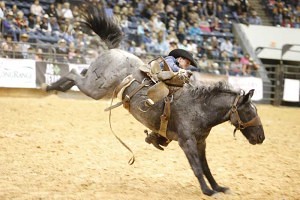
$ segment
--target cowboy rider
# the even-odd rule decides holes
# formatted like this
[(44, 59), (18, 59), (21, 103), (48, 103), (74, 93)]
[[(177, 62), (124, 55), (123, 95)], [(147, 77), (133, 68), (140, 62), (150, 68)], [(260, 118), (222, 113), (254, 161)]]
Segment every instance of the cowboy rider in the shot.
[[(173, 72), (178, 72), (182, 70), (197, 71), (198, 71), (198, 66), (197, 62), (193, 57), (193, 55), (189, 52), (183, 49), (173, 49), (164, 59)], [(157, 148), (161, 150), (163, 150), (162, 146), (166, 147), (169, 143), (170, 141), (166, 138), (158, 133), (154, 132), (150, 132), (145, 139), (146, 143), (152, 144)]]

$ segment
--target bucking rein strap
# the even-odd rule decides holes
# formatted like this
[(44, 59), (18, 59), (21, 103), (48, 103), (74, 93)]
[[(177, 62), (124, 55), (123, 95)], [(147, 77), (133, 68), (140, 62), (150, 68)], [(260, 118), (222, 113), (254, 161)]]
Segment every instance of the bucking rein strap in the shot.
[(109, 111), (109, 120), (110, 128), (113, 134), (116, 138), (125, 148), (131, 152), (132, 156), (129, 160), (128, 163), (130, 165), (134, 164), (135, 160), (135, 157), (133, 152), (130, 147), (123, 142), (115, 133), (112, 128), (111, 123), (111, 110), (123, 104), (125, 108), (129, 110), (130, 100), (131, 97), (133, 96), (140, 90), (148, 84), (148, 82), (147, 81), (143, 81), (139, 86), (130, 93), (127, 95), (125, 97), (122, 101), (113, 105), (113, 99), (116, 97), (122, 99), (122, 95), (125, 89), (131, 85), (135, 80), (132, 75), (129, 75), (116, 87), (113, 93), (113, 97), (112, 95), (110, 107), (106, 108), (105, 111)]

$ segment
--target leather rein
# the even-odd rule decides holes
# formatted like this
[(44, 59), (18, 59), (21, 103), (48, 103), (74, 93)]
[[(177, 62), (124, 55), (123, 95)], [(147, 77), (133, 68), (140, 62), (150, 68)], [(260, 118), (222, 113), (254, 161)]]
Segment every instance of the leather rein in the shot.
[(238, 130), (242, 130), (248, 127), (253, 127), (262, 125), (259, 117), (256, 113), (256, 116), (247, 122), (243, 122), (240, 118), (238, 111), (237, 104), (241, 96), (242, 95), (237, 95), (237, 97), (235, 99), (230, 111), (230, 121), (235, 127), (234, 132), (234, 136), (237, 129)]

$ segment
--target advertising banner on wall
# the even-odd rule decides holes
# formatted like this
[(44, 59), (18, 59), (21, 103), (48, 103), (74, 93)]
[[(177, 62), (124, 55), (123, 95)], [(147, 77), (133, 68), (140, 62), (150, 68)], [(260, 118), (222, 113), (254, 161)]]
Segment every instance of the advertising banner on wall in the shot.
[(300, 98), (299, 100), (300, 93), (299, 91), (300, 89), (300, 82), (299, 80), (289, 79), (284, 79), (284, 84), (283, 99), (284, 101), (295, 102), (299, 102)]
[(21, 88), (36, 88), (36, 83), (35, 78), (36, 80), (35, 62), (34, 60), (20, 59), (4, 59), (0, 58), (0, 87)]
[(49, 85), (54, 82), (61, 78), (61, 77), (69, 72), (69, 68), (68, 64), (54, 63), (40, 62), (36, 62), (36, 84), (39, 88), (41, 85), (41, 84), (45, 83)]
[(229, 76), (228, 79), (229, 83), (236, 89), (241, 89), (247, 92), (252, 89), (255, 89), (254, 96), (253, 94), (252, 100), (262, 100), (263, 96), (263, 82), (261, 78), (251, 77), (239, 77)]

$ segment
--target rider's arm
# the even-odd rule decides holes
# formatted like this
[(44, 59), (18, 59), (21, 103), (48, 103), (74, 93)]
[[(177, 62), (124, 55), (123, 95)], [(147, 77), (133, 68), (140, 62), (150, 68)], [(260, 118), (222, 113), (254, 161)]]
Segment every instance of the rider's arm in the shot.
[(169, 66), (173, 71), (174, 72), (178, 72), (181, 68), (176, 64), (178, 64), (176, 60), (173, 56), (168, 56), (164, 58), (167, 63)]

